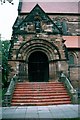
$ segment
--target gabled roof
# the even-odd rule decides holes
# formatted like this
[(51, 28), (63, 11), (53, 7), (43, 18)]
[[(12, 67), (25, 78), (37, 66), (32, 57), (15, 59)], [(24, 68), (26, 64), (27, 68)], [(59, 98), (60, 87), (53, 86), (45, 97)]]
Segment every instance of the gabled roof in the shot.
[[(24, 26), (27, 25), (27, 22), (34, 22), (35, 21), (35, 18), (38, 15), (39, 18), (41, 22), (43, 19), (44, 21), (50, 22), (51, 24), (53, 24), (56, 29), (58, 30), (58, 33), (62, 34), (62, 32), (60, 28), (58, 28), (58, 26), (49, 18), (49, 16), (42, 10), (42, 8), (37, 4), (25, 18), (20, 22), (20, 24), (17, 24), (18, 26), (16, 26), (16, 30), (19, 30), (20, 29), (20, 27), (22, 27)], [(14, 28), (15, 26), (13, 28)], [(17, 22), (17, 21), (16, 21)], [(19, 22), (18, 22), (19, 23)], [(15, 25), (15, 24), (14, 24)]]
[(48, 1), (44, 2), (28, 2), (24, 0), (22, 0), (22, 6), (20, 12), (21, 13), (29, 13), (34, 7), (34, 6), (38, 3), (41, 8), (46, 12), (44, 13), (79, 13), (80, 11), (77, 9), (79, 9), (79, 5), (80, 5), (78, 2), (48, 2), (50, 1), (46, 2)]
[(48, 16), (37, 3), (32, 10), (31, 10), (29, 14), (25, 19), (24, 21), (28, 21), (28, 19), (31, 23), (32, 22), (37, 14), (39, 15), (41, 19), (46, 19), (50, 21), (52, 20), (48, 17)]

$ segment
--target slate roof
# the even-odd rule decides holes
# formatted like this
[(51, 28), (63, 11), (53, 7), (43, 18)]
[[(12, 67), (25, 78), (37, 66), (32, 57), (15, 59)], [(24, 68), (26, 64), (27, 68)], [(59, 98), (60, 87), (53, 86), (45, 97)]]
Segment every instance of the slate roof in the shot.
[(26, 2), (23, 0), (22, 1), (21, 13), (29, 13), (35, 6), (37, 4), (47, 13), (76, 13), (80, 12), (79, 10), (79, 6), (80, 4), (77, 3), (79, 2)]
[(80, 36), (63, 36), (63, 39), (66, 40), (65, 43), (66, 47), (69, 48), (80, 48)]

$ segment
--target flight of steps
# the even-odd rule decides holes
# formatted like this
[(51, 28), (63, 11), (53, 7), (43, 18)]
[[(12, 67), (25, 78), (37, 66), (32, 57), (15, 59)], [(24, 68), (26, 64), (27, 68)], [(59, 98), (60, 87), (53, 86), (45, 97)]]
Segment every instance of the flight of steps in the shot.
[(11, 106), (28, 106), (32, 105), (32, 106), (36, 105), (34, 106), (39, 105), (51, 105), (66, 104), (70, 104), (71, 102), (69, 95), (68, 95), (66, 90), (63, 84), (59, 82), (21, 82), (17, 83), (14, 91), (11, 103)]

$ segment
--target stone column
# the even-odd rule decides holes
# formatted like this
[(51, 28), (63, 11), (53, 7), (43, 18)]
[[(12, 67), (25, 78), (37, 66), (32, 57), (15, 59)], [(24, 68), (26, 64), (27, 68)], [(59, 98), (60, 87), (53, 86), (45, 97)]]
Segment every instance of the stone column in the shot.
[(16, 62), (16, 71), (17, 79), (19, 76), (18, 77), (19, 72), (19, 62)]
[(49, 65), (49, 79), (52, 80), (53, 79), (52, 74), (52, 62), (50, 62)]
[(68, 65), (67, 61), (58, 61), (58, 75), (60, 78), (60, 73), (62, 72), (66, 74), (68, 77)]
[(54, 80), (52, 81), (56, 80), (57, 76), (56, 71), (56, 63), (54, 62), (50, 62), (49, 65), (49, 77), (50, 81)]
[(28, 63), (25, 64), (26, 74), (26, 82), (28, 79)]
[(61, 61), (58, 61), (57, 64), (57, 74), (58, 78), (60, 78), (60, 74), (62, 69)]
[(24, 67), (24, 63), (23, 62), (19, 62), (19, 70), (18, 77), (19, 75), (19, 80), (22, 81), (24, 80), (24, 73), (25, 75)]

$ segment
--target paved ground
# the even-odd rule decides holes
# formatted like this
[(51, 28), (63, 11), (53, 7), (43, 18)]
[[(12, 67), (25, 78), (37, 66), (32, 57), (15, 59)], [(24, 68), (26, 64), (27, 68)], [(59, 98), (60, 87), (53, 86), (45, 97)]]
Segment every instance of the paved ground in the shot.
[(3, 120), (7, 120), (5, 119), (10, 120), (15, 119), (15, 120), (19, 119), (20, 120), (20, 119), (25, 120), (32, 120), (30, 119), (35, 120), (40, 120), (44, 118), (49, 120), (51, 118), (53, 119), (51, 120), (58, 119), (56, 120), (65, 118), (69, 119), (70, 118), (78, 118), (80, 117), (79, 114), (79, 106), (77, 105), (72, 105), (68, 104), (70, 105), (54, 105), (50, 106), (52, 105), (48, 106), (30, 106), (14, 107), (3, 107), (2, 110), (2, 116)]

